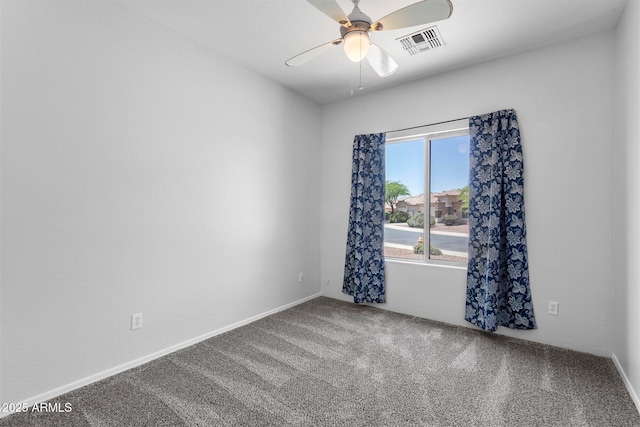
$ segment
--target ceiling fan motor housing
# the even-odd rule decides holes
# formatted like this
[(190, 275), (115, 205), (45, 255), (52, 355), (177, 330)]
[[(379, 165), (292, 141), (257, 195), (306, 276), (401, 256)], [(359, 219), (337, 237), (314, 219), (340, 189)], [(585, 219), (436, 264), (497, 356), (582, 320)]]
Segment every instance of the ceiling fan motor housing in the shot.
[(370, 22), (362, 21), (355, 21), (351, 20), (351, 26), (347, 28), (348, 27), (341, 27), (340, 32), (343, 39), (346, 34), (356, 31), (364, 32), (368, 32), (370, 28), (371, 24)]
[(359, 22), (368, 24), (366, 31), (368, 30), (372, 22), (371, 18), (360, 10), (358, 6), (358, 1), (354, 1), (354, 7), (350, 14), (347, 16), (353, 27), (356, 22), (361, 23)]

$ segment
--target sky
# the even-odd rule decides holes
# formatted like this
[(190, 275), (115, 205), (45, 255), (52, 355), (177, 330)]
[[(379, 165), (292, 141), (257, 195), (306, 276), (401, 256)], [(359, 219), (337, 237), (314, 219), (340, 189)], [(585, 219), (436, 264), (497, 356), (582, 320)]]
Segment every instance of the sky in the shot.
[[(440, 192), (448, 190), (461, 188), (468, 185), (468, 144), (469, 136), (462, 136), (437, 139), (432, 139), (431, 146), (431, 192)], [(386, 181), (399, 181), (407, 187), (413, 196), (424, 192), (424, 140), (386, 144)]]

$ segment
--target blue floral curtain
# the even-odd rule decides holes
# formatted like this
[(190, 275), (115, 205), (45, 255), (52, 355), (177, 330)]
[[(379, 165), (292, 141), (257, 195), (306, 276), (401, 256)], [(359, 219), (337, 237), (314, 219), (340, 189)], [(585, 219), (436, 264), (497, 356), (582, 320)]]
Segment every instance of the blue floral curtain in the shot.
[(487, 331), (495, 331), (499, 325), (515, 329), (536, 329), (529, 280), (524, 204), (523, 159), (518, 121), (514, 110), (504, 110), (469, 118), (470, 142), (469, 214), (469, 253), (467, 277), (467, 290), (465, 319)]
[(355, 303), (385, 303), (384, 225), (385, 181), (385, 133), (355, 136), (353, 146), (353, 155), (350, 210), (343, 287), (343, 292), (353, 296)]

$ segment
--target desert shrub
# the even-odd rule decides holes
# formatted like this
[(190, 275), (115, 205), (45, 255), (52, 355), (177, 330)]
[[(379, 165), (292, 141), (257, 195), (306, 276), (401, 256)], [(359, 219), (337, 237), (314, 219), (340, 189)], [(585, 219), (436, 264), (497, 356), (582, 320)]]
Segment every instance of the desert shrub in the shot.
[(402, 211), (397, 211), (392, 215), (390, 215), (389, 222), (394, 223), (402, 223), (407, 222), (407, 221), (410, 217), (409, 213)]
[(390, 219), (390, 212), (386, 212), (385, 210), (385, 221), (389, 221)]
[(396, 211), (396, 222), (401, 223), (405, 222), (410, 218), (410, 214), (407, 212), (402, 211), (398, 211), (397, 213)]
[(459, 218), (457, 216), (453, 215), (446, 215), (443, 217), (443, 221), (446, 226), (458, 225)]
[(407, 223), (410, 227), (417, 228), (424, 228), (424, 215), (422, 212), (418, 212), (410, 218), (407, 222)]
[(434, 227), (436, 223), (436, 220), (434, 216), (430, 216), (429, 222), (429, 226), (432, 227)]
[[(424, 254), (424, 243), (422, 242), (418, 242), (417, 244), (413, 246), (413, 250), (415, 254)], [(434, 256), (441, 255), (443, 255), (442, 254), (441, 250), (432, 246), (430, 246), (430, 255)]]

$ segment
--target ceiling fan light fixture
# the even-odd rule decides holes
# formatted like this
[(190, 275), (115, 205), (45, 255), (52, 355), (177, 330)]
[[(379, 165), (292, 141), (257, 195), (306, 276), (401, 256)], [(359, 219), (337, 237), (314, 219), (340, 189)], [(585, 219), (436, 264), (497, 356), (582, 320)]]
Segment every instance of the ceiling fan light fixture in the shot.
[(366, 31), (354, 30), (344, 35), (344, 50), (347, 57), (354, 62), (360, 62), (365, 58), (368, 52), (370, 42), (368, 33)]

